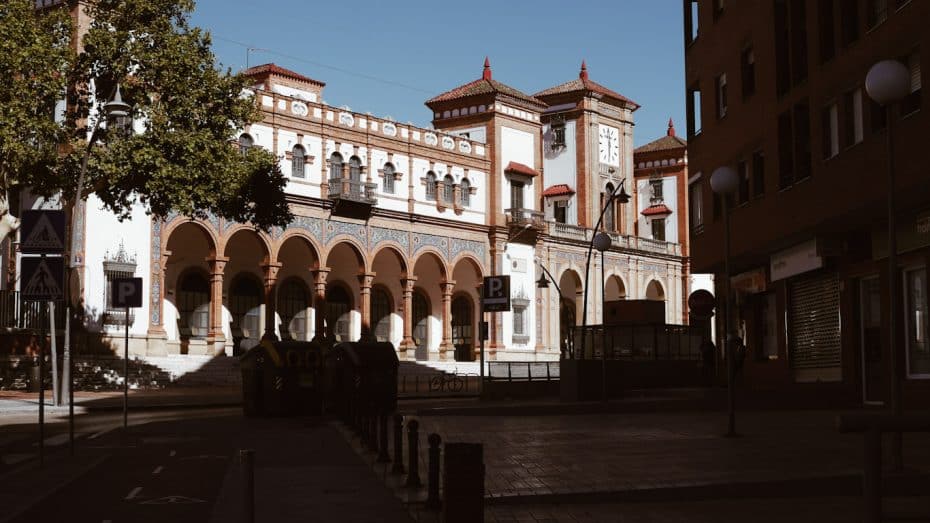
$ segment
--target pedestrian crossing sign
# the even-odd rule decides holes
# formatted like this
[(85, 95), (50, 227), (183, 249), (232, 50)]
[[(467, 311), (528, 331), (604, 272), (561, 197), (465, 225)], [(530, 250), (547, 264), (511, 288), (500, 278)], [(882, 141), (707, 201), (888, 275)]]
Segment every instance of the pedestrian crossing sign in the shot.
[(59, 257), (21, 257), (22, 278), (20, 281), (23, 300), (42, 301), (63, 299), (63, 278), (64, 272), (63, 259)]
[(64, 211), (58, 210), (28, 210), (23, 212), (22, 221), (20, 252), (24, 254), (60, 254), (64, 251), (65, 223)]

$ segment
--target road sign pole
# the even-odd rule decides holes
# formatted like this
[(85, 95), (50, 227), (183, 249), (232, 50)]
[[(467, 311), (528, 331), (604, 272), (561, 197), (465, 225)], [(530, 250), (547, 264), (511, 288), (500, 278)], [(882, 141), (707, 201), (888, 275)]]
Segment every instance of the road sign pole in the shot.
[(123, 414), (123, 429), (125, 435), (128, 429), (128, 392), (129, 370), (129, 357), (128, 353), (129, 333), (129, 309), (128, 305), (125, 309), (125, 334), (124, 357), (124, 391)]
[(63, 382), (67, 387), (69, 411), (69, 451), (71, 456), (74, 456), (75, 449), (74, 432), (74, 407), (73, 384), (73, 365), (70, 353), (70, 305), (66, 305), (64, 341), (64, 371), (67, 375)]
[(480, 370), (479, 379), (479, 397), (483, 394), (485, 373), (485, 339), (488, 333), (486, 327), (484, 305), (482, 300), (479, 306), (480, 313), (479, 314), (480, 321), (479, 326), (479, 340), (480, 338), (479, 351)]
[(52, 377), (52, 388), (53, 404), (57, 407), (62, 405), (62, 397), (60, 388), (59, 373), (57, 355), (58, 355), (57, 348), (54, 300), (48, 300), (49, 333)]
[(44, 381), (45, 377), (44, 356), (44, 338), (42, 310), (40, 302), (39, 309), (38, 347), (39, 357), (39, 440), (38, 444), (39, 450), (39, 459), (40, 467), (44, 466)]

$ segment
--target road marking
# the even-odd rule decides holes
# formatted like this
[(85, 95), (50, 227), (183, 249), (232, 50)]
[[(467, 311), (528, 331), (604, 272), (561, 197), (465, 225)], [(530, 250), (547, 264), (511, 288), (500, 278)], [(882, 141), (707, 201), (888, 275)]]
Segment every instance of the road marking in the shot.
[(89, 440), (95, 439), (99, 437), (116, 429), (118, 427), (112, 427), (104, 430), (93, 434), (88, 437)]
[(169, 454), (170, 457), (174, 457), (176, 455), (176, 451), (175, 450), (171, 450)]
[(152, 474), (155, 475), (159, 474), (163, 469), (163, 466), (159, 466), (153, 470)]
[(204, 503), (204, 500), (177, 495), (173, 496), (168, 496), (161, 498), (144, 501), (140, 502), (140, 504), (187, 504)]
[(137, 496), (142, 489), (142, 487), (136, 487), (131, 491), (125, 499), (126, 500), (131, 500)]

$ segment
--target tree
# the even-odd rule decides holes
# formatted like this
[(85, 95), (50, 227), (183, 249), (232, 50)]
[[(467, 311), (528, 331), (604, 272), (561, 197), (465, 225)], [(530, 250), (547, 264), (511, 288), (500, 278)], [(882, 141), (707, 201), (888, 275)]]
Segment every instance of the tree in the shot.
[[(285, 225), (292, 219), (283, 191), (286, 181), (273, 154), (256, 146), (243, 155), (233, 145), (237, 130), (261, 119), (253, 97), (248, 95), (246, 78), (218, 69), (208, 33), (188, 23), (194, 0), (96, 0), (85, 5), (91, 23), (76, 54), (69, 51), (73, 41), (66, 13), (60, 8), (35, 9), (34, 0), (10, 0), (0, 13), (0, 32), (23, 32), (22, 41), (41, 36), (36, 42), (17, 52), (14, 44), (15, 58), (0, 57), (14, 77), (35, 78), (14, 92), (9, 85), (0, 85), (0, 115), (22, 104), (19, 135), (0, 135), (4, 190), (23, 185), (42, 195), (60, 194), (67, 200), (92, 192), (116, 215), (128, 218), (135, 203), (141, 203), (153, 216), (164, 217), (171, 212), (203, 218), (211, 213), (238, 222), (249, 222), (261, 229)], [(113, 96), (116, 85), (132, 108), (135, 132), (123, 136), (97, 121), (101, 104)], [(51, 125), (48, 110), (68, 87), (68, 112), (61, 126)], [(38, 137), (28, 144), (67, 144), (62, 155), (30, 151), (22, 138), (30, 132)], [(19, 139), (15, 154), (7, 155), (7, 146)], [(40, 96), (21, 96), (36, 91)]]

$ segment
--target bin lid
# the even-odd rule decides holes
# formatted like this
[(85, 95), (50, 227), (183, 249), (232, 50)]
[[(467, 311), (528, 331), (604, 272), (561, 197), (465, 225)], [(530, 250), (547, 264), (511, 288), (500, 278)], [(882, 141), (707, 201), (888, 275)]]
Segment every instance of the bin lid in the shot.
[(240, 362), (247, 362), (261, 355), (267, 355), (271, 362), (278, 367), (305, 367), (317, 365), (319, 360), (322, 356), (323, 350), (322, 346), (316, 342), (286, 341), (274, 341), (265, 339), (260, 344), (250, 349), (240, 357)]
[(335, 345), (334, 352), (344, 355), (346, 360), (354, 367), (398, 367), (399, 363), (393, 344), (386, 342), (343, 342)]

